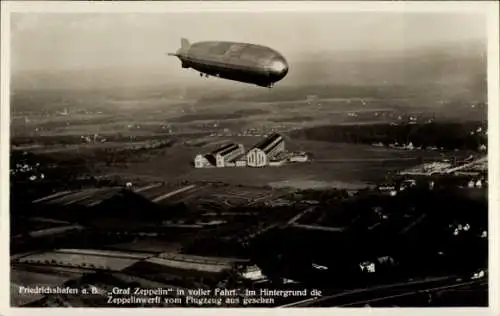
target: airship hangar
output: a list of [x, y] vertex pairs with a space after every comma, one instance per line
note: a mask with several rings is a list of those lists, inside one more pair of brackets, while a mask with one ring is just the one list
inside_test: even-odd
[[263, 87], [271, 88], [276, 83], [284, 78], [287, 74], [289, 70], [289, 66], [284, 56], [275, 50], [265, 46], [254, 44], [224, 41], [207, 41], [191, 43], [186, 39], [182, 37], [181, 42], [181, 48], [175, 53], [169, 53], [168, 55], [178, 57], [181, 62], [182, 68], [191, 68], [199, 72], [201, 76], [209, 77], [210, 76], [257, 85]]

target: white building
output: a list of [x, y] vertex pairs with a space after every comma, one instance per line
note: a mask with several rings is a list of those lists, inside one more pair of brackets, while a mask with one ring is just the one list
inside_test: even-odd
[[194, 162], [195, 168], [204, 168], [212, 166], [212, 165], [209, 160], [208, 161], [207, 155], [199, 154], [197, 155], [196, 156]]
[[245, 153], [234, 159], [237, 168], [238, 167], [246, 167], [247, 165], [247, 161]]
[[262, 271], [258, 266], [254, 265], [244, 267], [241, 272], [241, 276], [246, 279], [253, 280], [261, 280], [265, 278], [265, 277], [262, 272]]
[[290, 162], [304, 162], [308, 161], [308, 155], [306, 153], [300, 152], [302, 153], [293, 154], [290, 158]]
[[284, 139], [281, 135], [277, 134], [273, 134], [253, 147], [247, 154], [247, 166], [252, 167], [262, 167], [268, 165], [272, 157], [284, 151], [285, 149], [285, 143]]
[[397, 191], [396, 186], [392, 185], [381, 185], [377, 187], [379, 188], [378, 189], [381, 193], [390, 195], [391, 196], [395, 196], [397, 195]]
[[247, 164], [246, 160], [239, 160], [237, 161], [236, 162], [236, 167], [246, 167], [247, 165]]

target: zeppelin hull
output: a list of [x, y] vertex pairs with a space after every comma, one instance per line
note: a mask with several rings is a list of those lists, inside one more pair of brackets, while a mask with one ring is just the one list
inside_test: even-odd
[[206, 60], [198, 58], [188, 58], [184, 63], [184, 68], [191, 68], [200, 72], [201, 73], [220, 78], [248, 83], [251, 83], [263, 86], [268, 86], [281, 79], [282, 78], [277, 78], [267, 71], [259, 67], [246, 67], [241, 65], [221, 62], [206, 61]]
[[276, 51], [268, 47], [252, 44], [229, 42], [198, 42], [183, 48], [175, 55], [180, 59], [183, 68], [191, 68], [198, 71], [203, 74], [231, 80], [254, 84], [261, 86], [269, 87], [284, 78], [288, 72], [288, 64], [284, 57]]

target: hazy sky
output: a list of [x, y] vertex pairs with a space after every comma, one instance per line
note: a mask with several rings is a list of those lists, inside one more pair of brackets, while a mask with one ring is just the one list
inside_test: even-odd
[[[359, 54], [345, 54], [365, 61], [369, 57], [377, 56], [376, 52], [398, 51], [403, 50], [410, 52], [421, 46], [430, 47], [437, 44], [475, 40], [485, 40], [487, 36], [485, 17], [480, 15], [451, 13], [359, 13], [326, 12], [322, 13], [307, 12], [261, 13], [142, 13], [138, 14], [118, 13], [85, 14], [67, 13], [18, 13], [11, 15], [11, 72], [14, 78], [13, 86], [34, 88], [70, 86], [88, 87], [93, 86], [101, 87], [110, 85], [131, 86], [185, 84], [230, 85], [226, 80], [201, 80], [195, 71], [182, 69], [177, 58], [166, 56], [166, 52], [175, 52], [180, 46], [180, 37], [186, 37], [192, 42], [208, 40], [224, 40], [256, 43], [269, 46], [281, 52], [292, 67], [285, 83], [299, 83], [314, 77], [319, 81], [330, 80], [343, 75], [338, 72], [339, 55], [335, 55], [336, 66], [331, 65], [332, 59], [321, 57], [343, 51], [357, 51]], [[328, 67], [334, 67], [335, 71], [318, 75]], [[29, 71], [36, 71], [42, 76], [35, 76]]]
[[98, 14], [67, 14], [19, 13], [12, 15], [11, 44], [12, 71], [25, 70], [54, 70], [88, 68], [98, 69], [105, 67], [161, 67], [178, 70], [178, 61], [165, 56], [164, 52], [173, 52], [180, 46], [180, 37], [186, 37], [193, 42], [204, 40], [228, 40], [259, 43], [270, 46], [280, 51], [290, 59], [302, 57], [311, 52], [333, 52], [339, 50], [385, 50], [402, 49], [451, 41], [486, 38], [484, 17], [475, 15], [414, 13], [291, 13], [188, 13], [128, 14], [124, 13]]

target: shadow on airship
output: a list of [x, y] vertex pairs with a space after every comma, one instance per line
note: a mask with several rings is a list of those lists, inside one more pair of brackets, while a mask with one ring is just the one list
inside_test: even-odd
[[287, 61], [280, 53], [268, 47], [254, 44], [223, 41], [207, 41], [190, 44], [187, 39], [181, 38], [181, 48], [175, 53], [169, 53], [168, 55], [178, 57], [181, 62], [182, 68], [191, 68], [199, 72], [201, 76], [209, 77], [210, 76], [257, 85], [263, 87], [271, 88], [274, 84], [282, 79], [287, 75], [289, 68]]

